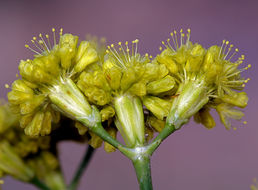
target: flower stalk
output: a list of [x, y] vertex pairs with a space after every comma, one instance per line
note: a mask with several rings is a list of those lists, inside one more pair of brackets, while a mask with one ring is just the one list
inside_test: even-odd
[[89, 145], [81, 162], [78, 167], [76, 172], [68, 188], [68, 190], [76, 190], [79, 184], [80, 179], [83, 173], [87, 167], [90, 162], [92, 157], [94, 153], [94, 151], [95, 149]]
[[39, 188], [41, 190], [52, 190], [38, 179], [38, 178], [35, 177], [29, 182]]
[[153, 189], [152, 184], [151, 171], [150, 160], [150, 156], [148, 155], [143, 155], [136, 158], [136, 159], [132, 161], [134, 166], [138, 181], [140, 189], [141, 190], [151, 190]]
[[145, 140], [144, 133], [144, 118], [142, 105], [141, 101], [138, 97], [129, 95], [123, 95], [121, 96], [116, 98], [115, 101], [115, 108], [117, 115], [118, 121], [116, 121], [116, 125], [118, 129], [122, 135], [126, 143], [129, 147], [136, 147], [141, 146], [143, 145]]
[[71, 79], [65, 78], [67, 79], [63, 79], [61, 83], [59, 83], [52, 88], [49, 97], [52, 103], [54, 108], [65, 114], [67, 116], [73, 119], [82, 123], [86, 127], [87, 127], [105, 141], [117, 148], [117, 147], [121, 145], [118, 141], [111, 136], [107, 132], [103, 127], [101, 123], [101, 118], [100, 114], [98, 110], [95, 106], [90, 106], [88, 102], [81, 92]]

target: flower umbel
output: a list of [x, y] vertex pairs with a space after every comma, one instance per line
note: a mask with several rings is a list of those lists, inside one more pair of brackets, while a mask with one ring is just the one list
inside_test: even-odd
[[[171, 76], [168, 76], [168, 70], [165, 65], [151, 63], [149, 55], [141, 56], [138, 52], [138, 44], [139, 40], [133, 40], [130, 49], [127, 41], [124, 45], [120, 42], [116, 45], [112, 44], [107, 47], [106, 55], [103, 63], [93, 64], [89, 67], [81, 74], [77, 84], [84, 93], [90, 102], [102, 107], [104, 109], [109, 108], [110, 113], [116, 113], [116, 119], [114, 118], [114, 114], [106, 115], [104, 120], [115, 121], [117, 127], [129, 147], [144, 145], [145, 141], [145, 135], [144, 116], [142, 105], [143, 104], [155, 114], [159, 115], [163, 119], [168, 113], [168, 111], [161, 114], [158, 113], [163, 105], [170, 105], [170, 102], [166, 100], [162, 100], [162, 104], [160, 104], [160, 99], [154, 96], [164, 95], [174, 87], [175, 81]], [[151, 106], [155, 104], [156, 107]]]
[[36, 54], [34, 59], [31, 60], [21, 61], [19, 66], [20, 74], [22, 78], [15, 81], [12, 86], [12, 91], [8, 93], [8, 98], [11, 105], [22, 117], [20, 121], [21, 126], [25, 128], [25, 133], [32, 136], [47, 135], [51, 132], [51, 123], [58, 123], [60, 116], [60, 110], [71, 118], [83, 118], [88, 120], [88, 124], [92, 126], [92, 122], [95, 122], [93, 116], [91, 115], [92, 111], [91, 107], [85, 98], [81, 93], [73, 81], [77, 79], [78, 74], [81, 72], [90, 64], [98, 61], [98, 56], [96, 51], [89, 42], [83, 40], [77, 48], [78, 37], [71, 34], [63, 34], [63, 29], [60, 30], [59, 40], [58, 44], [56, 38], [55, 29], [53, 29], [53, 39], [54, 43], [51, 44], [49, 35], [46, 35], [46, 40], [44, 40], [43, 35], [39, 33], [39, 41], [35, 36], [31, 42], [38, 49], [36, 50], [32, 49], [29, 45], [24, 45]]
[[244, 55], [241, 55], [238, 59], [234, 60], [234, 56], [240, 51], [236, 48], [232, 54], [233, 45], [224, 40], [221, 46], [214, 45], [207, 49], [207, 50], [197, 43], [193, 44], [190, 40], [190, 30], [187, 31], [186, 38], [182, 30], [180, 30], [180, 40], [178, 40], [177, 33], [175, 30], [171, 35], [173, 46], [168, 38], [167, 43], [163, 42], [161, 43], [166, 47], [155, 59], [158, 63], [166, 65], [170, 72], [170, 75], [174, 77], [178, 87], [176, 93], [178, 96], [174, 98], [171, 110], [168, 118], [168, 122], [173, 123], [178, 127], [187, 122], [190, 117], [199, 112], [204, 105], [206, 106], [206, 111], [201, 113], [208, 113], [204, 114], [199, 115], [197, 121], [202, 123], [209, 128], [213, 127], [214, 123], [211, 119], [207, 122], [200, 117], [209, 116], [208, 112], [209, 108], [215, 108], [219, 114], [222, 121], [226, 128], [230, 128], [230, 123], [227, 118], [241, 119], [243, 115], [238, 111], [230, 111], [234, 107], [244, 108], [247, 104], [248, 98], [245, 92], [237, 92], [242, 90], [249, 79], [245, 79], [241, 77], [241, 73], [251, 67], [251, 65], [241, 69], [238, 68], [242, 63], [244, 59]]

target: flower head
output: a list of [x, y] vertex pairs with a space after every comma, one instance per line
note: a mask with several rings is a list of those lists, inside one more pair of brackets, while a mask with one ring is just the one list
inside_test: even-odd
[[[0, 106], [0, 123], [6, 125], [5, 130], [1, 130], [0, 131], [0, 172], [1, 176], [6, 175], [10, 175], [20, 180], [24, 181], [28, 181], [32, 180], [35, 176], [46, 182], [51, 188], [55, 189], [53, 186], [57, 184], [62, 185], [65, 183], [60, 183], [62, 178], [60, 174], [60, 170], [56, 152], [56, 144], [59, 140], [55, 138], [55, 135], [50, 137], [50, 136], [39, 137], [35, 138], [25, 135], [21, 128], [19, 126], [18, 119], [14, 113], [10, 112], [9, 105], [5, 104]], [[49, 179], [50, 174], [53, 178], [54, 177], [59, 179], [56, 184], [53, 180]], [[10, 118], [16, 119], [16, 122], [6, 122], [11, 121]], [[64, 189], [64, 185], [62, 188], [57, 188], [60, 189]], [[0, 127], [2, 129], [1, 124]]]
[[[190, 117], [197, 113], [196, 120], [202, 123], [209, 128], [214, 127], [214, 122], [209, 113], [209, 108], [215, 108], [219, 114], [222, 121], [226, 128], [230, 128], [230, 122], [228, 122], [228, 118], [240, 119], [244, 114], [236, 114], [237, 111], [232, 111], [233, 106], [234, 107], [244, 108], [247, 104], [248, 98], [246, 92], [241, 92], [249, 79], [244, 79], [241, 75], [241, 73], [251, 67], [251, 64], [243, 68], [239, 68], [244, 59], [244, 55], [241, 55], [238, 59], [234, 59], [234, 56], [240, 51], [236, 48], [232, 53], [233, 45], [224, 40], [221, 46], [214, 45], [207, 49], [196, 43], [192, 43], [190, 40], [190, 31], [189, 29], [186, 35], [180, 29], [180, 39], [179, 41], [177, 31], [171, 32], [171, 39], [168, 39], [166, 43], [162, 42], [165, 48], [155, 59], [158, 63], [166, 65], [176, 82], [177, 91], [176, 93], [178, 96], [174, 99], [169, 119], [174, 120], [174, 122], [180, 117], [179, 125], [188, 121], [189, 117]], [[172, 38], [173, 44], [172, 46], [170, 42]], [[206, 108], [202, 107], [206, 104]]]
[[[82, 41], [78, 46], [78, 37], [71, 34], [63, 34], [63, 29], [60, 30], [59, 40], [58, 44], [56, 38], [55, 29], [52, 29], [53, 33], [53, 43], [51, 43], [49, 35], [45, 35], [45, 40], [42, 34], [39, 34], [39, 39], [33, 36], [32, 44], [35, 46], [36, 50], [32, 49], [28, 44], [24, 46], [36, 54], [34, 59], [21, 60], [19, 68], [22, 79], [15, 80], [12, 86], [12, 91], [8, 93], [8, 98], [11, 105], [21, 116], [20, 122], [22, 127], [25, 128], [25, 133], [32, 136], [47, 135], [51, 132], [51, 123], [55, 123], [59, 121], [59, 110], [53, 108], [53, 101], [56, 101], [57, 107], [61, 108], [63, 112], [72, 117], [71, 112], [73, 111], [79, 114], [82, 112], [89, 114], [91, 113], [91, 107], [73, 83], [76, 79], [79, 73], [83, 71], [89, 64], [98, 61], [99, 57], [96, 51], [88, 41]], [[75, 107], [80, 101], [83, 106]], [[71, 98], [72, 94], [77, 98]], [[64, 102], [71, 106], [64, 105]]]
[[145, 128], [142, 104], [163, 119], [169, 111], [164, 111], [163, 113], [159, 113], [163, 106], [169, 107], [170, 103], [169, 101], [160, 99], [155, 96], [163, 96], [173, 88], [175, 84], [174, 78], [168, 75], [168, 70], [165, 65], [155, 63], [150, 60], [151, 56], [148, 55], [142, 56], [138, 53], [138, 39], [134, 40], [131, 45], [126, 41], [124, 45], [120, 42], [116, 45], [112, 44], [107, 47], [106, 54], [103, 62], [93, 64], [86, 69], [80, 76], [77, 84], [91, 103], [95, 104], [104, 109], [101, 112], [104, 120], [113, 120], [115, 115], [117, 116], [116, 125], [126, 142], [130, 146], [134, 146], [137, 144], [143, 144], [145, 140]]

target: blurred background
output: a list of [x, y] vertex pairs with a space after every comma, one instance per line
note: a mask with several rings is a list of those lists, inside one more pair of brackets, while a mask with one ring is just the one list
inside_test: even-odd
[[[11, 84], [18, 70], [19, 59], [32, 58], [32, 53], [24, 48], [24, 44], [30, 42], [33, 36], [42, 33], [50, 33], [52, 27], [58, 28], [63, 27], [65, 32], [75, 34], [84, 40], [87, 33], [106, 37], [109, 43], [129, 40], [140, 39], [139, 48], [141, 53], [149, 53], [155, 56], [159, 52], [158, 48], [162, 40], [166, 40], [172, 30], [176, 30], [191, 28], [192, 32], [191, 37], [192, 41], [197, 42], [207, 47], [215, 44], [220, 45], [223, 39], [227, 39], [237, 47], [241, 53], [246, 55], [245, 64], [252, 64], [252, 68], [244, 72], [244, 76], [252, 78], [245, 88], [250, 98], [249, 105], [245, 110], [247, 126], [239, 122], [235, 123], [237, 130], [226, 131], [216, 116], [217, 125], [214, 129], [208, 130], [203, 127], [192, 122], [169, 137], [154, 154], [152, 160], [152, 170], [154, 189], [163, 190], [187, 190], [191, 189], [206, 190], [248, 190], [253, 178], [258, 178], [258, 119], [258, 101], [254, 98], [258, 98], [258, 70], [257, 66], [258, 44], [258, 0], [155, 0], [151, 1], [143, 0], [76, 0], [72, 1], [62, 0], [0, 0], [0, 95], [5, 98], [8, 90], [4, 88], [4, 84]], [[138, 189], [136, 177], [130, 161], [118, 152], [107, 154], [101, 147], [96, 153], [88, 169], [82, 179], [79, 190], [117, 190], [121, 189], [126, 190]], [[67, 142], [60, 145], [62, 165], [66, 179], [70, 180], [75, 169], [85, 149], [84, 145]], [[3, 186], [3, 190], [35, 190], [33, 186], [24, 184], [7, 177]]]

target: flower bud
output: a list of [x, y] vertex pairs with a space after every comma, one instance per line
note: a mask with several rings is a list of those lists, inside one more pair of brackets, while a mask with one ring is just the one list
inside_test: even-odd
[[174, 78], [169, 75], [167, 75], [167, 76], [159, 80], [151, 82], [147, 84], [147, 93], [150, 94], [157, 95], [164, 92], [171, 90], [174, 86], [175, 85], [175, 81]]
[[91, 137], [91, 138], [88, 143], [90, 145], [94, 148], [98, 148], [102, 146], [103, 140], [97, 135], [93, 132], [89, 131], [89, 133]]
[[75, 58], [75, 60], [76, 64], [74, 68], [75, 72], [80, 72], [84, 70], [88, 65], [97, 61], [98, 59], [98, 55], [95, 49], [91, 47], [90, 43], [86, 41], [83, 41], [81, 42], [76, 55]]
[[23, 78], [36, 83], [43, 83], [47, 84], [51, 82], [54, 79], [52, 75], [48, 74], [45, 70], [40, 67], [32, 62], [31, 60], [25, 61], [21, 60], [20, 65], [19, 63], [19, 68], [20, 74]]
[[78, 37], [71, 34], [65, 34], [61, 36], [60, 35], [59, 48], [60, 49], [58, 49], [61, 60], [61, 64], [64, 69], [66, 69], [70, 68], [71, 64], [72, 64], [72, 60], [75, 56], [77, 48]]
[[248, 98], [247, 94], [245, 92], [242, 92], [238, 93], [233, 93], [233, 95], [227, 95], [227, 94], [222, 97], [221, 99], [226, 103], [242, 108], [245, 108], [247, 106]]
[[171, 57], [171, 50], [167, 49], [165, 50], [161, 53], [161, 54], [157, 56], [157, 61], [160, 63], [165, 65], [170, 72], [171, 73], [175, 74], [177, 73], [179, 69], [176, 63]]
[[185, 123], [196, 113], [207, 103], [209, 99], [206, 91], [206, 87], [202, 80], [199, 84], [197, 81], [189, 81], [185, 84], [181, 84], [178, 91], [178, 96], [174, 98], [170, 112], [168, 116], [167, 121], [175, 126], [175, 128], [179, 128]]
[[142, 98], [143, 102], [143, 103], [146, 107], [149, 110], [159, 119], [163, 120], [163, 118], [167, 116], [169, 112], [171, 106], [171, 102], [170, 102], [167, 100], [162, 99], [157, 97], [151, 96], [146, 96]]
[[231, 124], [230, 119], [240, 120], [244, 115], [244, 113], [240, 111], [235, 109], [231, 106], [227, 104], [221, 103], [223, 104], [219, 104], [216, 108], [216, 112], [217, 111], [220, 117], [221, 122], [223, 123], [226, 128], [226, 129], [230, 129], [231, 128]]
[[19, 156], [15, 153], [13, 149], [9, 144], [8, 142], [3, 141], [1, 142], [0, 143], [0, 170], [1, 170], [8, 174], [13, 176], [14, 177], [23, 181], [27, 181], [31, 180], [34, 176], [34, 174], [32, 170], [28, 167], [25, 164]]
[[115, 111], [112, 106], [107, 106], [103, 108], [100, 112], [102, 122], [107, 120], [111, 118], [115, 115]]
[[149, 118], [148, 116], [147, 123], [158, 132], [161, 132], [165, 126], [165, 121], [155, 118], [157, 117], [150, 116]]
[[126, 95], [122, 95], [124, 96], [117, 97], [115, 100], [115, 108], [118, 120], [116, 121], [116, 125], [121, 134], [125, 141], [128, 146], [131, 147], [139, 146], [144, 144], [145, 137], [144, 136], [144, 117], [143, 113], [142, 104], [139, 98], [134, 96]]
[[213, 118], [209, 112], [209, 109], [207, 108], [202, 108], [201, 110], [194, 115], [194, 119], [197, 123], [201, 123], [202, 124], [208, 129], [213, 129], [211, 128], [215, 127], [216, 124]]

